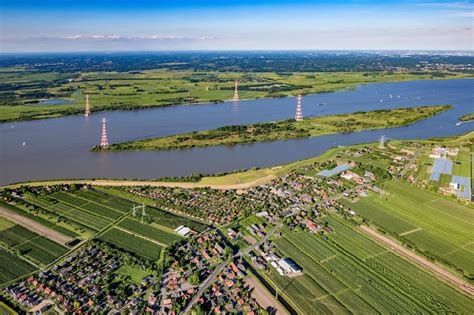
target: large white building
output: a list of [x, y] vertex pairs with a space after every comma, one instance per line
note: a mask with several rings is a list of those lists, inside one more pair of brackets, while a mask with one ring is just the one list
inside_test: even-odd
[[301, 268], [292, 260], [289, 258], [284, 258], [280, 260], [279, 259], [278, 264], [284, 272], [288, 274], [291, 273], [298, 273], [302, 272]]

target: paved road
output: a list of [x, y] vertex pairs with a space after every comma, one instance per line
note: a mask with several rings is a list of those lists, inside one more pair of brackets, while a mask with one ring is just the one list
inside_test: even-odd
[[220, 265], [218, 265], [214, 271], [201, 285], [198, 290], [196, 294], [188, 304], [184, 311], [183, 312], [185, 315], [189, 313], [191, 309], [210, 284], [212, 284], [217, 276], [224, 268], [228, 263], [228, 260], [224, 260]]

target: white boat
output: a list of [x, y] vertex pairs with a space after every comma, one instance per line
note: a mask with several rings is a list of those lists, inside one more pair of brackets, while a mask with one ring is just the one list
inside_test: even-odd
[[26, 142], [25, 141], [21, 144], [24, 146], [26, 146]]
[[457, 121], [456, 126], [460, 126], [462, 124], [461, 120], [460, 122], [458, 122]]

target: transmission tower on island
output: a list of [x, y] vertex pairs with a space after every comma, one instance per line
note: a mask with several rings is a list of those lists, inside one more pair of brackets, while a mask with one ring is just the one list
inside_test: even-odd
[[85, 109], [84, 116], [87, 117], [91, 115], [90, 106], [89, 100], [89, 96], [87, 93], [86, 98]]
[[106, 118], [103, 118], [102, 121], [102, 131], [101, 138], [100, 147], [104, 149], [108, 147], [107, 129], [106, 124], [107, 121]]
[[385, 142], [386, 140], [384, 135], [382, 135], [379, 140], [379, 147], [380, 149], [384, 149], [385, 147]]
[[239, 100], [238, 87], [238, 82], [236, 79], [234, 82], [234, 92], [233, 99], [234, 101], [238, 101]]
[[297, 107], [295, 116], [295, 120], [298, 121], [303, 121], [303, 117], [301, 105], [301, 95], [298, 95], [297, 100]]

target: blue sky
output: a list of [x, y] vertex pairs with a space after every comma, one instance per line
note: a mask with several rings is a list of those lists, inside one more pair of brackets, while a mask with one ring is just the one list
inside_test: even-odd
[[122, 51], [145, 50], [234, 50], [367, 49], [474, 50], [474, 3], [470, 1], [373, 1], [369, 0], [347, 1], [267, 1], [233, 0], [219, 1], [197, 0], [193, 1], [143, 0], [104, 0], [100, 1], [86, 0], [57, 0], [51, 1], [29, 0], [0, 0], [0, 50], [4, 52], [57, 51]]

